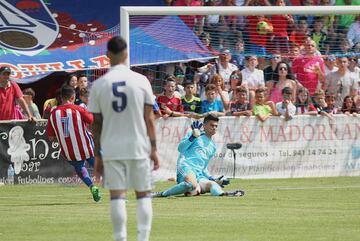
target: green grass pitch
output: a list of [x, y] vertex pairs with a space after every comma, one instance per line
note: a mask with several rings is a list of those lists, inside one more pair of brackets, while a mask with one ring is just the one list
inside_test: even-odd
[[[360, 177], [342, 177], [338, 178], [271, 179], [255, 180], [233, 180], [228, 189], [242, 189], [246, 191], [246, 195], [240, 198], [228, 197], [213, 197], [206, 195], [195, 197], [185, 197], [161, 198], [153, 200], [154, 213], [151, 241], [210, 241], [356, 241], [360, 241]], [[112, 240], [112, 231], [109, 212], [109, 194], [102, 188], [103, 198], [100, 203], [93, 202], [90, 193], [86, 187], [80, 186], [38, 185], [26, 186], [0, 186], [0, 241], [7, 241], [103, 241]], [[136, 240], [136, 231], [135, 218], [136, 202], [132, 193], [127, 203], [128, 211], [128, 241]], [[171, 186], [171, 182], [157, 183], [155, 190], [159, 191]]]

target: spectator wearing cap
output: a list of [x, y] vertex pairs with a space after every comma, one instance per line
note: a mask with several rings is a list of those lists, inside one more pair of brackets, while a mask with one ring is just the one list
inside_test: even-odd
[[336, 72], [338, 69], [338, 67], [336, 65], [336, 57], [333, 55], [328, 55], [330, 56], [325, 56], [324, 60], [325, 66], [325, 76], [326, 76], [332, 72]]
[[221, 75], [224, 81], [225, 86], [225, 90], [228, 91], [230, 90], [230, 77], [233, 71], [238, 70], [238, 67], [230, 62], [232, 56], [230, 50], [226, 49], [221, 49], [219, 55], [219, 59], [213, 64], [209, 63], [206, 65], [198, 69], [199, 72], [203, 73], [210, 72], [210, 79], [213, 75], [217, 74]]
[[15, 81], [10, 80], [10, 76], [11, 72], [10, 68], [2, 66], [0, 69], [0, 120], [10, 120], [15, 119], [15, 100], [19, 104], [24, 111], [28, 117], [29, 121], [33, 121], [35, 120], [29, 109], [23, 96], [23, 94], [20, 88]]
[[[31, 88], [27, 88], [23, 90], [23, 96], [30, 111], [32, 115], [33, 116], [37, 119], [40, 119], [41, 117], [38, 107], [33, 101], [35, 97], [35, 91]], [[26, 113], [23, 114], [28, 117]]]

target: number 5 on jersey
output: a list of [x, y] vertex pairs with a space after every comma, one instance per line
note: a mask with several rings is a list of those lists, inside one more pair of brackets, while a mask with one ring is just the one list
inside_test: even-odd
[[112, 103], [112, 107], [115, 112], [121, 112], [126, 108], [127, 104], [127, 97], [125, 93], [120, 90], [119, 89], [127, 84], [126, 83], [125, 81], [119, 81], [121, 82], [116, 82], [112, 84], [112, 88], [113, 94], [116, 99]]

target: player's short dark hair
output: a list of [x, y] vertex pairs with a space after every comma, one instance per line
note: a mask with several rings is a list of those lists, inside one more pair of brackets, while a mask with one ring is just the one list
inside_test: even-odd
[[208, 114], [204, 119], [204, 123], [206, 123], [210, 121], [214, 121], [219, 122], [219, 118], [216, 116], [212, 114]]
[[255, 94], [264, 93], [266, 92], [266, 88], [264, 87], [260, 87], [255, 90]]
[[118, 36], [115, 36], [110, 39], [107, 44], [107, 50], [115, 55], [120, 53], [124, 51], [127, 47], [127, 45], [125, 41], [122, 37]]
[[87, 78], [87, 75], [84, 73], [82, 73], [78, 75], [78, 78], [85, 77]]
[[70, 100], [70, 99], [74, 94], [75, 96], [75, 89], [73, 87], [66, 85], [62, 87], [61, 90], [61, 95], [62, 99], [66, 100]]

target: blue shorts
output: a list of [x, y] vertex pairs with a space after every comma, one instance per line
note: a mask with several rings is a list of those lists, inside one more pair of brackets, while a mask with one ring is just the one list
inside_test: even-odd
[[197, 171], [190, 167], [182, 165], [177, 168], [177, 183], [181, 183], [181, 182], [185, 181], [185, 177], [189, 175], [189, 174], [193, 174], [196, 178], [199, 183], [199, 179], [206, 178], [202, 173], [202, 172]]

